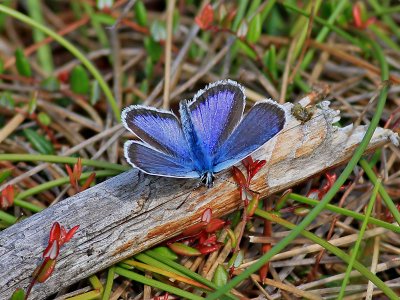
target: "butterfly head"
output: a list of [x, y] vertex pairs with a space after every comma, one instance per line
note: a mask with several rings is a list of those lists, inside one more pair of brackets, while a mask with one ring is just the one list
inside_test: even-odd
[[211, 188], [213, 186], [214, 178], [215, 178], [212, 172], [206, 172], [208, 173], [204, 173], [201, 177], [201, 182], [207, 186], [209, 188]]

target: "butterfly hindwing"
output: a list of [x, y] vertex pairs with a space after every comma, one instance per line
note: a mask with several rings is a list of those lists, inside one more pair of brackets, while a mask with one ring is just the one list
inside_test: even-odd
[[171, 156], [178, 157], [185, 161], [190, 161], [189, 149], [181, 128], [181, 124], [177, 118], [172, 112], [139, 105], [133, 105], [124, 109], [122, 113], [122, 120], [126, 128], [139, 137], [144, 142], [148, 144], [152, 147]]
[[259, 148], [278, 133], [285, 126], [285, 111], [277, 104], [271, 100], [265, 100], [257, 103], [252, 107], [232, 134], [220, 148], [214, 159], [214, 166], [213, 171], [218, 172], [231, 166], [243, 159]]
[[199, 140], [201, 143], [205, 155], [211, 157], [215, 154], [219, 147], [223, 144], [239, 123], [242, 117], [245, 105], [245, 97], [243, 87], [234, 81], [228, 80], [222, 80], [214, 83], [199, 91], [194, 97], [192, 101], [188, 103], [188, 108], [190, 112], [190, 116]]
[[168, 155], [150, 147], [147, 145], [139, 141], [126, 141], [124, 147], [124, 151], [125, 157], [130, 164], [135, 167], [148, 174], [171, 177], [184, 178], [195, 178], [199, 177], [199, 174], [193, 170], [192, 164], [184, 160], [174, 157]]

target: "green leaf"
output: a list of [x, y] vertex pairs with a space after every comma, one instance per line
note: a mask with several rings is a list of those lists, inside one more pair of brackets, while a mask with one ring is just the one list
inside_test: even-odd
[[4, 62], [0, 57], [0, 74], [3, 74], [4, 72]]
[[[0, 31], [3, 31], [5, 26], [5, 22], [7, 18], [8, 15], [4, 13], [0, 13]], [[2, 3], [1, 4], [7, 7], [10, 7], [13, 1], [14, 0], [4, 0], [0, 2]]]
[[23, 49], [18, 48], [15, 52], [16, 65], [19, 75], [27, 77], [31, 77], [32, 75], [32, 71], [29, 62], [24, 53], [22, 50]]
[[37, 105], [37, 98], [35, 93], [34, 96], [29, 100], [28, 107], [28, 113], [31, 114], [35, 112]]
[[114, 17], [109, 15], [110, 14], [101, 13], [97, 13], [92, 15], [92, 19], [99, 23], [101, 23], [107, 26], [113, 26], [116, 20]]
[[43, 154], [53, 154], [54, 152], [54, 148], [51, 142], [46, 139], [46, 138], [35, 131], [31, 129], [27, 128], [23, 130], [23, 131], [26, 137], [35, 149], [39, 152]]
[[60, 90], [60, 84], [59, 80], [55, 77], [54, 76], [50, 76], [42, 81], [40, 85], [42, 88], [50, 92], [55, 92]]
[[190, 256], [199, 256], [201, 255], [200, 251], [194, 248], [182, 243], [174, 243], [168, 246], [176, 253], [181, 255]]
[[146, 80], [143, 80], [139, 87], [140, 91], [144, 93], [144, 94], [148, 94], [149, 90], [149, 84], [148, 80], [144, 79]]
[[151, 35], [155, 41], [159, 42], [160, 41], [165, 41], [167, 36], [167, 34], [165, 24], [164, 22], [157, 20], [155, 20], [152, 24], [150, 30]]
[[14, 99], [9, 91], [6, 91], [0, 95], [0, 107], [5, 107], [11, 109], [12, 109], [15, 107], [15, 103]]
[[82, 66], [78, 65], [72, 71], [69, 78], [71, 90], [75, 93], [80, 94], [86, 94], [89, 92], [90, 86], [90, 82], [89, 77], [86, 71]]
[[264, 64], [269, 71], [269, 74], [271, 74], [273, 78], [272, 77], [273, 80], [277, 79], [278, 75], [277, 64], [276, 53], [276, 49], [274, 45], [271, 45], [270, 49], [267, 51], [263, 57], [263, 60]]
[[165, 246], [160, 246], [153, 249], [152, 250], [159, 255], [169, 259], [172, 260], [177, 260], [178, 258], [178, 257], [172, 250]]
[[154, 69], [154, 64], [152, 59], [150, 58], [152, 57], [147, 57], [145, 63], [145, 75], [147, 79], [150, 79], [152, 77]]
[[49, 115], [44, 112], [39, 112], [38, 117], [39, 122], [44, 125], [47, 126], [49, 126], [51, 123], [51, 119]]
[[13, 98], [12, 97], [11, 93], [8, 91], [4, 91], [0, 96], [0, 107], [4, 107], [6, 108], [13, 109], [15, 106], [15, 102]]
[[236, 269], [237, 268], [243, 263], [244, 257], [244, 252], [245, 251], [242, 250], [238, 251], [235, 259], [233, 265]]
[[11, 300], [24, 300], [25, 298], [25, 291], [23, 289], [19, 288], [16, 290], [15, 290], [10, 299]]
[[261, 0], [252, 0], [250, 6], [247, 11], [246, 16], [247, 19], [249, 19], [254, 15], [252, 14], [256, 13], [260, 6]]
[[148, 22], [147, 17], [147, 12], [145, 6], [142, 1], [137, 1], [134, 6], [134, 9], [137, 23], [142, 26], [147, 26]]
[[150, 37], [146, 37], [144, 40], [144, 45], [146, 50], [148, 54], [151, 58], [153, 62], [158, 62], [162, 54], [162, 49], [161, 45], [152, 38]]
[[244, 259], [244, 254], [243, 250], [241, 250], [233, 254], [228, 263], [228, 267], [231, 268], [231, 267], [238, 268], [242, 263]]
[[12, 175], [12, 169], [7, 169], [0, 171], [0, 183], [1, 183], [6, 180], [6, 179]]
[[101, 93], [101, 90], [98, 81], [95, 80], [92, 84], [91, 87], [90, 99], [90, 103], [93, 107], [100, 99]]
[[229, 277], [228, 273], [223, 266], [219, 265], [217, 267], [212, 280], [213, 283], [220, 287], [224, 286], [227, 282]]
[[249, 27], [247, 37], [247, 41], [250, 43], [256, 43], [259, 39], [261, 35], [262, 24], [261, 23], [261, 16], [260, 14], [256, 14], [252, 19], [249, 24]]
[[240, 40], [236, 40], [235, 43], [237, 46], [241, 51], [252, 59], [256, 59], [256, 54], [253, 49], [252, 49], [247, 45]]

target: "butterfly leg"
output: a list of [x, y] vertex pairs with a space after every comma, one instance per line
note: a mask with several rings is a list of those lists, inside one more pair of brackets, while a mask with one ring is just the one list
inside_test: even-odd
[[204, 173], [201, 177], [201, 182], [205, 184], [208, 188], [211, 188], [213, 186], [214, 178], [215, 178], [212, 172], [206, 172], [208, 173]]

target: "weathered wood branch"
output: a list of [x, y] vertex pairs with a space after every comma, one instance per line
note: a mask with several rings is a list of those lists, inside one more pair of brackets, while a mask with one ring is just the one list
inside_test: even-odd
[[[67, 228], [80, 224], [80, 229], [72, 240], [63, 247], [53, 275], [43, 284], [37, 284], [32, 291], [31, 299], [41, 299], [73, 283], [167, 239], [179, 233], [186, 227], [199, 221], [201, 213], [208, 207], [212, 208], [214, 216], [225, 215], [239, 208], [242, 204], [236, 187], [232, 182], [229, 170], [217, 175], [215, 186], [210, 189], [200, 186], [196, 180], [172, 179], [146, 175], [133, 170], [110, 179], [92, 188], [67, 199], [5, 230], [0, 233], [0, 299], [7, 299], [16, 288], [25, 288], [29, 285], [31, 273], [41, 261], [41, 255], [47, 244], [50, 227], [56, 220]], [[314, 118], [303, 125], [290, 115], [291, 104], [286, 105], [289, 121], [283, 132], [254, 154], [254, 158], [267, 160], [267, 164], [257, 176], [252, 187], [264, 196], [287, 189], [314, 175], [347, 161], [365, 134], [366, 126], [338, 128], [331, 126], [338, 117], [338, 113], [328, 108], [326, 103], [314, 113]], [[368, 147], [370, 151], [390, 142], [397, 143], [397, 134], [378, 127]]]

